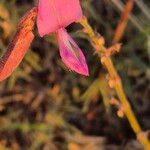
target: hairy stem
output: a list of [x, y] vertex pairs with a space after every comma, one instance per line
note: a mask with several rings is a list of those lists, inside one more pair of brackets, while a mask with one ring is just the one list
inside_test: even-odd
[[84, 32], [88, 34], [89, 37], [91, 42], [99, 56], [102, 63], [106, 68], [109, 74], [109, 79], [110, 77], [109, 84], [110, 86], [114, 88], [119, 99], [123, 107], [124, 112], [130, 124], [130, 125], [135, 133], [140, 143], [144, 146], [145, 150], [150, 150], [150, 143], [147, 136], [146, 137], [146, 133], [143, 132], [137, 120], [125, 94], [122, 84], [121, 80], [115, 68], [111, 59], [111, 53], [109, 53], [109, 50], [112, 48], [107, 49], [104, 45], [104, 41], [103, 39], [99, 34], [95, 33], [89, 24], [86, 18], [83, 18], [80, 22], [80, 23], [84, 28]]

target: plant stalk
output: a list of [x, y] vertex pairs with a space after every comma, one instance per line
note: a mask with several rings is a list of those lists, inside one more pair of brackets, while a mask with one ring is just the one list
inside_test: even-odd
[[126, 116], [129, 122], [131, 127], [136, 135], [139, 142], [143, 145], [145, 150], [150, 150], [150, 143], [146, 134], [146, 133], [143, 132], [138, 122], [130, 105], [124, 91], [122, 84], [122, 82], [115, 68], [111, 59], [111, 53], [109, 56], [108, 52], [109, 48], [108, 50], [104, 45], [104, 43], [105, 43], [103, 39], [99, 34], [95, 33], [91, 26], [89, 24], [86, 18], [84, 17], [79, 23], [83, 26], [84, 30], [84, 32], [88, 34], [90, 41], [94, 47], [99, 56], [102, 63], [106, 68], [109, 74], [109, 85], [114, 88], [119, 99], [123, 107], [124, 113]]

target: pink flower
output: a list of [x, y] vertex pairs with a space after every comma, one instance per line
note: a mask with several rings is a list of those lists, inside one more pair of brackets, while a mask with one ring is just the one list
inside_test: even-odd
[[37, 24], [39, 32], [39, 33], [41, 37], [52, 32], [55, 32], [58, 39], [60, 53], [62, 60], [66, 65], [68, 68], [74, 71], [83, 75], [87, 76], [89, 75], [88, 70], [88, 69], [85, 58], [81, 50], [71, 37], [70, 37], [65, 29], [65, 27], [74, 22], [78, 21], [82, 16], [82, 11], [80, 5], [79, 0], [39, 0], [39, 4], [37, 9], [37, 6], [32, 9], [21, 19], [19, 24], [18, 25], [17, 32], [14, 37], [14, 38], [8, 47], [6, 51], [0, 60], [0, 81], [1, 81], [7, 78], [18, 66], [19, 65], [30, 46], [34, 38], [33, 30], [37, 17]]
[[62, 56], [62, 61], [65, 63], [68, 68], [76, 72], [87, 76], [89, 75], [88, 70], [88, 69], [85, 58], [82, 52], [73, 39], [69, 36], [67, 32], [64, 28], [70, 24], [77, 21], [82, 18], [82, 11], [80, 5], [79, 0], [39, 0], [37, 24], [39, 33], [42, 38], [45, 35], [49, 34], [52, 32], [56, 32], [56, 33], [58, 40], [60, 52], [61, 58]]

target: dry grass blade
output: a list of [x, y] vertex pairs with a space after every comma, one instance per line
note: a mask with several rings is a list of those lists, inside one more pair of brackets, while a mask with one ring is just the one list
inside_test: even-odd
[[[134, 15], [130, 14], [129, 19], [133, 24], [139, 31], [144, 32], [144, 29], [142, 24], [141, 23]], [[124, 9], [125, 5], [123, 4], [124, 3], [119, 0], [111, 0], [113, 3], [119, 10], [120, 11], [122, 12]]]
[[133, 7], [134, 1], [132, 0], [127, 0], [126, 6], [125, 6], [123, 11], [122, 12], [118, 25], [116, 29], [115, 34], [113, 39], [113, 43], [115, 43], [119, 42], [123, 35], [125, 30], [128, 19]]

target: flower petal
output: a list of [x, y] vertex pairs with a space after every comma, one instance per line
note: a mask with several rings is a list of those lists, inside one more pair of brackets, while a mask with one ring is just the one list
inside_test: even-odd
[[41, 37], [45, 35], [55, 31], [59, 29], [60, 28], [65, 27], [72, 23], [77, 21], [78, 20], [82, 17], [82, 11], [81, 9], [79, 0], [39, 0], [38, 9], [38, 13], [37, 24], [39, 33]]
[[59, 29], [57, 33], [58, 41], [59, 45], [60, 53], [62, 60], [68, 68], [80, 74], [87, 76], [89, 75], [87, 64], [84, 56], [81, 50], [71, 37], [69, 36], [65, 29], [60, 29], [60, 31]]
[[54, 32], [58, 27], [59, 29], [59, 24], [57, 19], [58, 13], [54, 11], [52, 3], [55, 0], [39, 0], [38, 9], [37, 23], [38, 31], [41, 37], [43, 37], [45, 35], [51, 33], [49, 32]]

